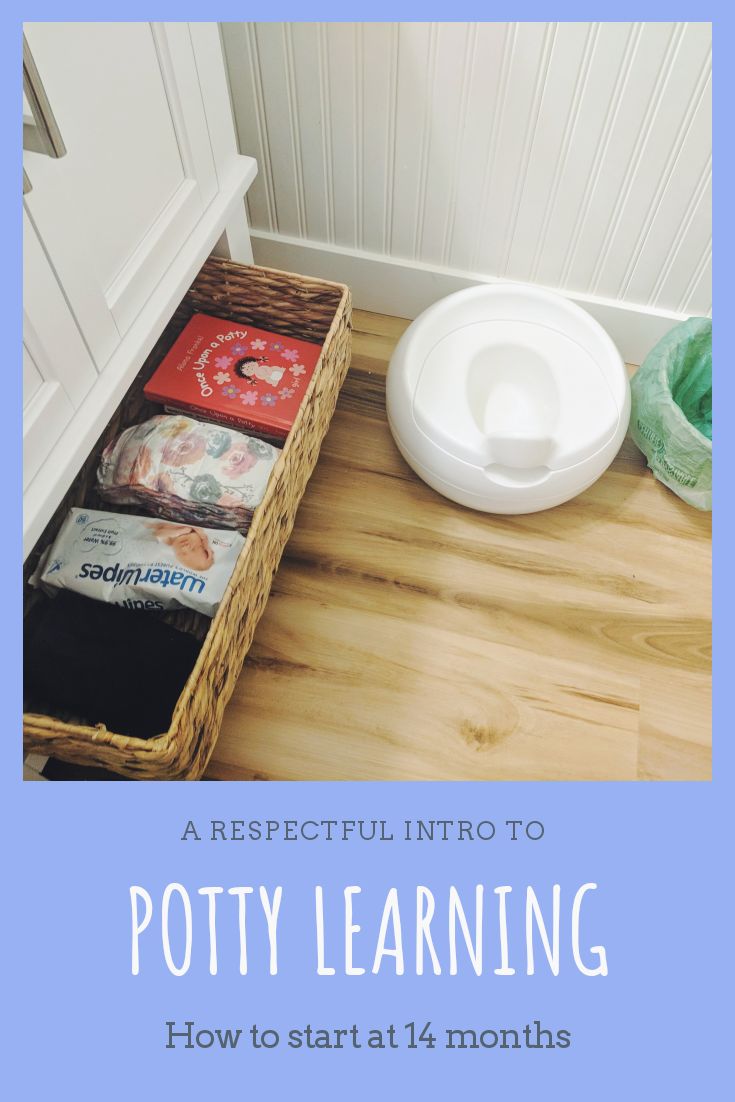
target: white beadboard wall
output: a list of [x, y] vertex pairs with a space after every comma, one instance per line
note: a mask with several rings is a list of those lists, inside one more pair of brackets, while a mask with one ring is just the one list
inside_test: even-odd
[[675, 317], [711, 312], [711, 25], [707, 23], [272, 23], [223, 23], [223, 35], [241, 151], [256, 156], [261, 172], [247, 195], [256, 260], [350, 281], [357, 305], [411, 316], [442, 294], [477, 280], [506, 278], [557, 288], [596, 310], [613, 330], [628, 330], [626, 355], [664, 331]]

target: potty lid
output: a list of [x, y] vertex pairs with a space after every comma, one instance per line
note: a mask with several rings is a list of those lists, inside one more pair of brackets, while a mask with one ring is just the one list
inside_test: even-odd
[[[588, 345], [553, 319], [537, 320], [486, 317], [437, 332], [435, 340], [424, 343], [425, 355], [415, 383], [412, 406], [415, 423], [434, 443], [449, 454], [475, 466], [540, 473], [561, 470], [588, 459], [608, 443], [618, 429], [626, 386], [625, 378], [617, 396], [608, 373]], [[617, 373], [624, 372], [621, 359], [607, 338], [617, 360]]]

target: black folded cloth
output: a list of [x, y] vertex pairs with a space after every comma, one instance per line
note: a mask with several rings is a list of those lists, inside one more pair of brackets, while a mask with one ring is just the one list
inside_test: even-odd
[[27, 697], [39, 699], [51, 708], [69, 711], [92, 725], [102, 723], [112, 732], [146, 739], [168, 731], [173, 710], [202, 646], [193, 636], [170, 627], [152, 613], [136, 611], [93, 600], [62, 590], [57, 597], [40, 601], [27, 616], [24, 625], [24, 690]]

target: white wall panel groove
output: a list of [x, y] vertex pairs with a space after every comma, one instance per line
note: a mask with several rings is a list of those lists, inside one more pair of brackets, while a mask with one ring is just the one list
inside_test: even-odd
[[706, 313], [711, 305], [711, 26], [707, 23], [230, 23], [223, 30], [241, 150], [258, 158], [262, 170], [247, 199], [254, 231], [481, 276], [527, 280], [582, 295], [674, 313]]
[[[544, 254], [552, 214], [555, 208], [563, 175], [566, 171], [583, 101], [588, 84], [594, 54], [600, 30], [598, 22], [586, 25], [569, 24], [562, 28], [557, 48], [571, 57], [572, 64], [560, 63], [555, 65], [553, 70], [558, 83], [550, 88], [549, 102], [555, 105], [549, 110], [550, 118], [545, 129], [545, 139], [534, 152], [534, 157], [526, 186], [527, 207], [524, 211], [524, 223], [530, 228], [525, 237], [525, 253], [521, 244], [515, 252], [516, 269], [526, 272], [531, 281], [537, 281], [541, 259]], [[537, 230], [529, 220], [535, 216], [539, 221]], [[553, 159], [554, 167], [550, 175], [547, 166]], [[575, 66], [574, 59], [578, 52], [580, 58]], [[578, 42], [580, 34], [584, 35], [583, 43]], [[564, 106], [568, 99], [568, 106], [565, 113]]]

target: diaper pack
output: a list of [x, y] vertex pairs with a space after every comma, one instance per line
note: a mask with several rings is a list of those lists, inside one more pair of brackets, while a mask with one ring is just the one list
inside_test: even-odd
[[102, 497], [113, 505], [138, 505], [142, 511], [186, 524], [232, 528], [244, 532], [248, 530], [254, 510], [263, 498], [270, 475], [281, 453], [271, 444], [232, 429], [197, 421], [181, 414], [155, 416], [124, 431], [104, 449], [98, 471], [98, 489]]

